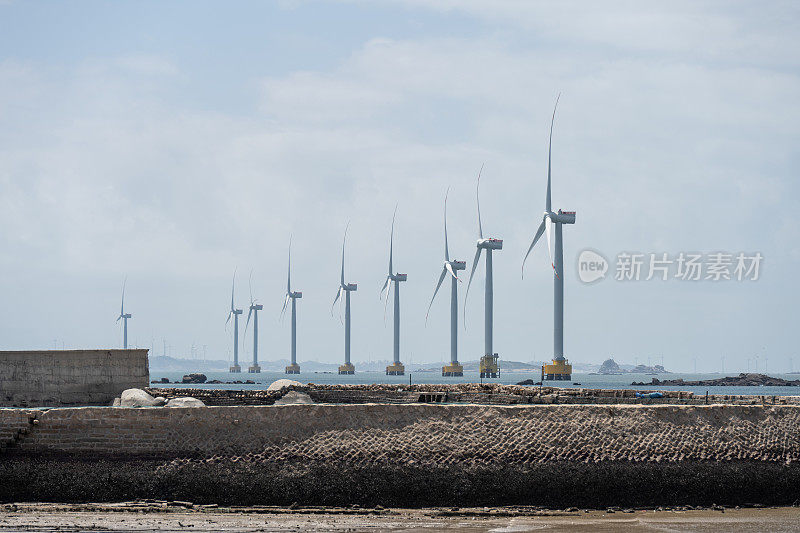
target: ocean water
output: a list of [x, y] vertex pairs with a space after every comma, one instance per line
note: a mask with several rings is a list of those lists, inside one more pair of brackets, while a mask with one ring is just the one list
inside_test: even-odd
[[[437, 372], [416, 372], [402, 376], [388, 376], [381, 372], [358, 372], [352, 375], [339, 375], [335, 373], [319, 373], [309, 372], [296, 375], [287, 375], [281, 372], [263, 372], [259, 374], [232, 374], [225, 372], [203, 372], [209, 380], [232, 381], [254, 380], [256, 384], [211, 384], [193, 385], [171, 384], [162, 386], [177, 387], [240, 390], [262, 390], [275, 380], [286, 378], [295, 380], [302, 383], [333, 384], [408, 384], [410, 379], [412, 384], [434, 384], [477, 383], [481, 381], [477, 372], [467, 373], [463, 377], [453, 378], [444, 378]], [[701, 387], [679, 386], [631, 386], [632, 382], [650, 382], [654, 376], [661, 380], [670, 379], [699, 380], [723, 377], [723, 374], [664, 374], [656, 376], [641, 374], [607, 375], [573, 374], [573, 380], [565, 382], [545, 382], [546, 386], [612, 389], [670, 390], [690, 391], [699, 394], [730, 394], [800, 396], [800, 387]], [[497, 379], [483, 379], [484, 383], [514, 384], [531, 378], [535, 383], [541, 377], [538, 372], [502, 372]], [[172, 381], [181, 380], [183, 372], [157, 372], [151, 372], [151, 381], [165, 377]], [[769, 373], [770, 376], [791, 380], [800, 379], [800, 374]], [[727, 375], [738, 375], [738, 373], [728, 373]]]

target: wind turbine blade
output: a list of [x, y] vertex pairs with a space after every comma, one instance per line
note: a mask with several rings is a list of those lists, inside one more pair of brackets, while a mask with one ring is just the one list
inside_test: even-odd
[[467, 299], [472, 280], [480, 259], [481, 251], [482, 253], [482, 248], [478, 248], [475, 257], [473, 261], [473, 265], [471, 271], [467, 289], [466, 290], [464, 300], [464, 324], [466, 329], [466, 307]]
[[539, 226], [532, 242], [527, 251], [523, 260], [522, 267], [522, 276], [524, 279], [524, 269], [525, 263], [531, 251], [535, 245], [541, 237], [545, 230], [546, 223], [544, 218]]
[[555, 270], [552, 253], [551, 242], [551, 234], [552, 222], [549, 216], [544, 218], [548, 251], [551, 264], [555, 272]]
[[481, 218], [480, 209], [479, 194], [479, 190], [480, 180], [484, 164], [482, 164], [478, 177], [477, 181], [476, 190], [477, 212], [478, 216], [479, 231], [479, 235], [482, 240], [483, 237]]
[[251, 317], [253, 311], [253, 307], [251, 306], [249, 309], [249, 310], [244, 331], [243, 339], [245, 335], [246, 336], [247, 331]]
[[290, 235], [290, 239], [288, 255], [288, 264], [287, 285], [287, 293], [291, 293], [291, 244], [292, 238]]
[[120, 318], [123, 314], [124, 316], [124, 300], [127, 277], [127, 275], [124, 279], [122, 291], [121, 306]]
[[231, 312], [229, 312], [225, 325], [225, 331], [227, 331], [227, 327], [230, 321], [231, 317], [234, 314]]
[[446, 192], [444, 204], [444, 225], [445, 247], [445, 261], [449, 263], [449, 248], [448, 244], [447, 223], [447, 201], [449, 193], [449, 185]]
[[383, 294], [385, 290], [386, 290], [390, 280], [390, 276], [387, 276], [380, 292], [380, 296], [379, 298], [383, 299]]
[[347, 232], [349, 228], [349, 221], [348, 221], [344, 235], [343, 239], [342, 254], [341, 271], [341, 275], [340, 284], [343, 288], [345, 284], [344, 269], [345, 271], [345, 248]]
[[393, 273], [393, 232], [395, 221], [397, 209], [397, 205], [396, 205], [392, 221], [390, 237], [390, 244], [389, 267], [389, 275], [391, 276]]
[[446, 271], [450, 273], [455, 280], [461, 281], [455, 273], [453, 269], [451, 264], [448, 261], [444, 266]]
[[426, 313], [426, 325], [428, 319], [429, 313], [433, 302], [447, 274], [447, 270], [443, 268], [441, 273], [433, 295], [429, 304], [428, 309]]
[[252, 268], [249, 277], [249, 284], [250, 298], [251, 306], [253, 302], [254, 302], [252, 290], [252, 277], [253, 271]]
[[388, 304], [390, 294], [392, 290], [392, 286], [390, 283], [389, 287], [388, 292], [387, 290], [384, 306], [384, 325], [386, 325], [386, 321]]
[[552, 136], [554, 121], [555, 116], [558, 102], [560, 98], [560, 93], [559, 93], [555, 104], [551, 122], [548, 150], [548, 176], [546, 196], [546, 211], [549, 212], [551, 211], [551, 158]]
[[287, 292], [286, 298], [285, 296], [283, 307], [280, 315], [281, 319], [283, 319], [288, 303], [290, 299], [290, 296]]
[[333, 310], [336, 304], [340, 297], [343, 290], [343, 286], [340, 286], [338, 290], [335, 298], [332, 304], [331, 311], [331, 316], [333, 316]]
[[[231, 303], [231, 312], [235, 311], [234, 310], [234, 303], [235, 285], [236, 267], [233, 274], [232, 284]], [[229, 313], [229, 317], [230, 319], [230, 315]]]

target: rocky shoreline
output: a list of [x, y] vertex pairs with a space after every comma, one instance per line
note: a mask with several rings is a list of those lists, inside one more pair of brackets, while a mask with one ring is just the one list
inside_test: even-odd
[[774, 386], [779, 387], [796, 386], [800, 387], [800, 380], [787, 380], [780, 378], [771, 377], [764, 374], [746, 373], [741, 373], [737, 376], [730, 376], [719, 378], [706, 380], [688, 381], [682, 379], [664, 380], [660, 380], [654, 377], [649, 383], [641, 382], [634, 382], [630, 384], [633, 386], [741, 386]]

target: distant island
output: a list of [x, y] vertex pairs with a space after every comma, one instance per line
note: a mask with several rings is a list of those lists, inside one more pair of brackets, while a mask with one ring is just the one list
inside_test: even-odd
[[657, 365], [649, 366], [640, 364], [630, 368], [623, 368], [612, 359], [607, 359], [601, 365], [597, 373], [605, 375], [618, 375], [628, 373], [658, 374], [669, 373], [662, 365]]
[[654, 377], [650, 383], [638, 382], [631, 383], [631, 385], [638, 386], [746, 386], [800, 386], [800, 380], [787, 380], [780, 378], [771, 377], [763, 374], [747, 373], [742, 373], [737, 376], [731, 376], [706, 380], [690, 381], [686, 381], [682, 379], [666, 380], [662, 381]]

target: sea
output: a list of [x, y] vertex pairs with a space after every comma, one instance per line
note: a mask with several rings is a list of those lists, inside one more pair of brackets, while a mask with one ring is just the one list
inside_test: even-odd
[[[357, 372], [352, 375], [342, 375], [326, 372], [305, 372], [298, 375], [287, 375], [282, 372], [263, 372], [258, 374], [218, 372], [203, 372], [208, 380], [231, 381], [253, 380], [255, 384], [189, 384], [171, 383], [167, 385], [156, 384], [152, 386], [239, 390], [262, 390], [275, 380], [288, 378], [304, 384], [410, 384], [498, 383], [509, 385], [530, 379], [537, 383], [541, 375], [537, 372], [502, 372], [497, 379], [481, 379], [477, 372], [466, 373], [463, 377], [445, 378], [436, 372], [414, 372], [401, 376], [389, 376], [382, 372]], [[800, 396], [800, 387], [777, 387], [665, 386], [657, 385], [633, 386], [633, 382], [649, 383], [655, 377], [660, 380], [682, 379], [689, 381], [714, 379], [739, 373], [715, 374], [674, 373], [657, 375], [636, 373], [616, 375], [584, 374], [574, 372], [572, 381], [545, 381], [546, 386], [573, 388], [653, 390], [676, 390], [693, 392], [697, 394], [763, 395]], [[171, 382], [180, 381], [185, 372], [163, 372], [153, 371], [150, 380], [166, 378]], [[790, 380], [800, 380], [800, 374], [769, 373], [770, 376]]]

